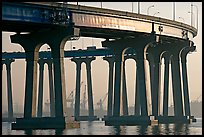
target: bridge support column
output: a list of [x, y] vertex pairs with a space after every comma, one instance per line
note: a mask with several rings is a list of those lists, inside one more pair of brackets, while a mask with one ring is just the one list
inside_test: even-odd
[[112, 111], [113, 113], [112, 107], [113, 109], [113, 75], [114, 61], [114, 57], [103, 57], [104, 60], [108, 61], [109, 65], [109, 74], [108, 89], [108, 103], [107, 116], [111, 116], [113, 115]]
[[186, 67], [187, 60], [186, 58], [188, 53], [195, 50], [195, 46], [191, 46], [193, 47], [186, 47], [182, 50], [181, 55], [182, 71], [183, 87], [184, 103], [185, 116], [191, 116], [190, 107], [190, 102], [189, 93], [188, 84], [187, 69], [187, 65]]
[[151, 87], [152, 107], [152, 114], [153, 116], [157, 116], [160, 115], [160, 98], [161, 90], [160, 92], [161, 82], [161, 57], [163, 50], [162, 46], [158, 44], [155, 44], [155, 45], [148, 48], [148, 58], [150, 69], [150, 73]]
[[38, 44], [40, 43], [38, 38], [34, 37], [32, 39], [32, 36], [28, 34], [27, 35], [21, 34], [16, 34], [11, 36], [11, 42], [20, 44], [24, 49], [26, 54], [26, 75], [25, 92], [24, 111], [24, 118], [31, 118], [36, 116], [36, 94], [37, 82], [37, 70], [38, 52]]
[[82, 61], [81, 59], [73, 58], [70, 60], [73, 61], [76, 63], [76, 85], [75, 100], [75, 110], [74, 108], [75, 112], [74, 115], [75, 117], [79, 117], [80, 115], [80, 89], [81, 75], [81, 65]]
[[126, 77], [125, 72], [126, 74], [125, 69], [125, 60], [123, 63], [123, 84], [122, 88], [123, 86], [122, 93], [122, 99], [123, 111], [123, 115], [128, 115], [128, 107], [127, 94], [126, 81]]
[[[92, 92], [92, 88], [91, 71], [91, 61], [95, 60], [95, 57], [88, 58], [88, 57], [86, 58], [73, 58], [70, 60], [75, 62], [77, 66], [76, 83], [76, 87], [75, 104], [75, 120], [78, 121], [92, 121], [97, 120], [99, 119], [95, 116], [94, 115], [93, 98]], [[88, 96], [88, 109], [89, 113], [88, 116], [80, 116], [80, 85], [81, 69], [81, 63], [84, 62], [85, 62], [86, 66], [87, 76], [87, 80]]]
[[123, 76], [122, 78], [123, 73], [122, 68], [123, 70], [122, 53], [121, 54], [120, 52], [116, 54], [115, 57], [115, 76], [114, 91], [114, 100], [113, 115], [114, 116], [116, 117], [121, 115], [122, 113], [121, 102], [122, 104], [121, 100], [122, 92], [121, 94], [122, 88], [122, 82]]
[[[156, 119], [157, 119], [159, 123], [189, 123], [191, 118], [183, 115], [183, 102], [181, 82], [180, 62], [180, 55], [182, 54], [183, 50], [186, 46], [189, 46], [190, 41], [188, 40], [168, 39], [163, 38], [161, 45], [162, 44], [164, 48], [164, 53], [161, 57], [163, 56], [165, 60], [165, 64], [164, 81], [164, 88], [163, 107], [163, 116], [157, 116]], [[168, 94], [169, 74], [169, 61], [171, 61], [172, 82], [173, 90], [174, 114], [174, 116], [168, 116]], [[187, 95], [184, 95], [185, 93], [183, 95], [184, 97], [184, 102], [185, 104], [185, 99]], [[184, 79], [183, 86], [185, 85], [185, 81]], [[181, 71], [185, 73], [185, 70]]]
[[[107, 47], [113, 50], [115, 55], [115, 70], [114, 101], [113, 116], [109, 117], [105, 120], [105, 125], [127, 125], [148, 124], [146, 125], [151, 124], [151, 122], [149, 114], [148, 103], [149, 99], [148, 95], [146, 82], [147, 76], [145, 73], [146, 69], [146, 51], [149, 46], [150, 43], [155, 42], [155, 36], [151, 34], [147, 36], [140, 36], [133, 38], [122, 38], [118, 40], [113, 40], [111, 41], [107, 40], [101, 43], [103, 47]], [[129, 48], [133, 48], [136, 52], [137, 58], [137, 77], [138, 85], [140, 86], [137, 86], [139, 94], [141, 110], [141, 115], [128, 116], [122, 115], [121, 110], [122, 98], [122, 94], [124, 74], [123, 69], [124, 57], [125, 53]]]
[[155, 103], [156, 99], [155, 101], [154, 88], [154, 79], [155, 73], [154, 75], [155, 70], [155, 66], [154, 59], [152, 56], [152, 54], [148, 54], [147, 57], [147, 58], [149, 62], [150, 76], [151, 91], [151, 110], [152, 110], [151, 114], [154, 115], [155, 113]]
[[6, 60], [2, 60], [2, 63], [6, 65], [7, 77], [7, 90], [8, 106], [8, 121], [12, 121], [14, 120], [13, 113], [13, 105], [12, 90], [12, 85], [11, 80], [12, 82], [11, 77], [11, 63], [15, 61], [14, 59], [4, 59]]
[[48, 59], [47, 62], [48, 67], [49, 81], [49, 89], [50, 93], [49, 91], [50, 95], [49, 93], [50, 97], [50, 115], [51, 117], [55, 117], [55, 96], [53, 88], [53, 70], [52, 66], [53, 62], [52, 59]]
[[183, 116], [183, 105], [182, 100], [181, 85], [180, 73], [179, 60], [179, 55], [173, 55], [172, 58], [172, 78], [173, 92], [174, 108], [175, 117], [176, 116]]
[[138, 55], [137, 64], [138, 80], [139, 78], [138, 84], [139, 82], [139, 93], [140, 97], [141, 111], [141, 116], [148, 116], [147, 98], [146, 88], [145, 77], [145, 67], [144, 62], [145, 64], [145, 58], [144, 60], [143, 55], [141, 56], [142, 55]]
[[44, 62], [45, 64], [44, 59], [39, 59], [38, 61], [40, 73], [39, 71], [39, 83], [38, 98], [38, 104], [37, 111], [38, 109], [37, 113], [37, 117], [42, 117], [43, 105], [43, 83], [44, 79], [43, 81], [44, 71]]
[[[71, 37], [79, 36], [79, 30], [73, 27], [67, 28], [69, 27], [63, 28], [59, 27], [59, 28], [46, 31], [36, 32], [32, 32], [28, 34], [14, 34], [11, 38], [12, 43], [16, 43], [21, 44], [24, 48], [26, 55], [26, 80], [25, 97], [24, 114], [24, 118], [20, 118], [16, 119], [16, 123], [12, 123], [12, 129], [53, 129], [59, 128], [57, 129], [62, 129], [66, 128], [66, 124], [64, 114], [65, 116], [66, 105], [65, 107], [66, 101], [65, 81], [64, 66], [64, 46], [67, 40], [71, 39]], [[37, 74], [37, 64], [40, 46], [45, 43], [47, 43], [51, 47], [51, 51], [53, 60], [54, 68], [54, 74], [55, 96], [55, 117], [41, 118], [35, 117], [36, 113], [36, 94], [37, 80], [36, 82]]]
[[134, 115], [136, 116], [140, 116], [141, 114], [141, 106], [140, 101], [141, 103], [140, 99], [140, 95], [139, 92], [140, 94], [139, 89], [139, 81], [138, 83], [139, 79], [138, 75], [139, 75], [137, 70], [137, 66], [136, 68], [136, 75], [135, 80], [136, 78], [135, 82], [136, 80], [135, 94], [135, 107], [134, 111], [135, 109]]
[[169, 91], [169, 65], [170, 61], [169, 63], [170, 58], [170, 54], [167, 52], [166, 53], [165, 52], [163, 56], [164, 58], [164, 62], [165, 66], [164, 73], [164, 88], [163, 103], [163, 116], [168, 116], [168, 105]]
[[85, 60], [87, 73], [87, 82], [88, 96], [88, 102], [89, 116], [92, 117], [94, 116], [93, 100], [92, 90], [92, 86], [91, 71], [91, 61], [95, 60], [95, 57], [91, 57], [93, 58], [88, 58]]
[[62, 48], [59, 49], [59, 47], [61, 43], [61, 40], [60, 43], [56, 43], [53, 41], [52, 49], [52, 53], [54, 68], [54, 79], [55, 97], [55, 117], [63, 118], [66, 114], [66, 110], [65, 103], [66, 105], [65, 99], [66, 95], [65, 86], [65, 81], [64, 64], [64, 59], [63, 55], [64, 49]]

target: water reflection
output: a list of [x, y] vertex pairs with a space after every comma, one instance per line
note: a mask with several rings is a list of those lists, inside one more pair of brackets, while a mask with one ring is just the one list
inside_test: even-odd
[[174, 127], [175, 135], [182, 135], [190, 133], [189, 132], [188, 124], [174, 124]]
[[126, 133], [126, 127], [124, 126], [113, 126], [115, 133], [115, 135], [125, 135]]
[[93, 132], [92, 134], [93, 130], [92, 128], [93, 122], [92, 121], [88, 121], [88, 132], [87, 130], [88, 135], [93, 135]]
[[55, 135], [62, 135], [64, 130], [65, 129], [55, 129]]
[[35, 135], [35, 130], [34, 133], [32, 129], [26, 129], [28, 130], [24, 130], [26, 136], [27, 135]]
[[161, 126], [153, 125], [155, 126], [151, 126], [152, 131], [151, 131], [153, 135], [159, 135], [160, 133]]
[[64, 131], [64, 129], [56, 129], [52, 130], [48, 129], [35, 130], [31, 129], [26, 129], [25, 131], [24, 129], [24, 134], [27, 135], [62, 135]]
[[202, 135], [202, 118], [201, 120], [195, 123], [187, 124], [168, 124], [150, 125], [146, 125], [126, 126], [105, 126], [105, 123], [102, 121], [98, 121], [90, 122], [86, 121], [80, 122], [80, 128], [68, 129], [55, 129], [49, 130], [51, 129], [41, 130], [31, 130], [33, 129], [27, 130], [11, 130], [11, 123], [5, 122], [7, 123], [2, 123], [2, 135], [192, 135], [194, 134], [199, 135], [197, 134]]

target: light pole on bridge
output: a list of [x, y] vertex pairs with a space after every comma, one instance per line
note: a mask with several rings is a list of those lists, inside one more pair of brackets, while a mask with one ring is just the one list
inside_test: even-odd
[[173, 2], [173, 19], [175, 22], [175, 2]]
[[191, 26], [193, 26], [193, 12], [191, 11], [189, 11], [187, 12], [191, 14]]
[[155, 6], [153, 5], [152, 5], [148, 7], [147, 11], [147, 15], [149, 15], [149, 9]]
[[197, 10], [197, 31], [198, 29], [198, 7], [195, 5], [191, 4], [191, 7], [195, 6]]

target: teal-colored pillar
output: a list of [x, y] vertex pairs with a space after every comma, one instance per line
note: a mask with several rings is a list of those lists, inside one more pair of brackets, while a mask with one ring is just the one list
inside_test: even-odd
[[113, 114], [113, 75], [114, 61], [114, 57], [103, 57], [104, 60], [108, 61], [109, 67], [109, 74], [108, 89], [108, 103], [107, 116], [112, 116]]
[[76, 58], [72, 58], [71, 61], [74, 61], [76, 64], [76, 86], [75, 99], [75, 103], [74, 116], [76, 117], [80, 116], [80, 88], [81, 74], [81, 65], [82, 61]]
[[138, 76], [139, 92], [140, 98], [141, 112], [141, 116], [148, 116], [147, 100], [146, 88], [145, 75], [145, 70], [144, 63], [145, 61], [143, 51], [140, 55], [140, 53], [137, 54], [137, 70]]
[[172, 66], [171, 64], [172, 70], [172, 77], [173, 93], [174, 109], [175, 116], [183, 116], [183, 104], [182, 99], [181, 86], [180, 71], [179, 55], [178, 54], [174, 54], [171, 59], [172, 59], [171, 62]]
[[37, 87], [37, 68], [38, 56], [39, 44], [41, 43], [38, 36], [30, 34], [15, 34], [10, 37], [12, 43], [17, 43], [21, 45], [24, 48], [26, 56], [26, 71], [25, 88], [25, 92], [24, 111], [24, 118], [31, 118], [36, 116], [36, 105]]
[[6, 65], [7, 77], [7, 96], [8, 100], [7, 98], [8, 104], [8, 118], [11, 119], [13, 118], [13, 105], [12, 90], [12, 85], [11, 70], [11, 63], [15, 61], [14, 59], [6, 59], [1, 62]]
[[123, 86], [122, 91], [122, 99], [123, 111], [123, 115], [128, 115], [128, 106], [127, 93], [126, 80], [126, 76], [125, 72], [126, 74], [125, 69], [125, 61], [123, 61], [123, 83], [121, 84], [123, 84], [122, 88]]
[[54, 90], [53, 85], [54, 87], [53, 80], [53, 65], [52, 67], [53, 63], [52, 59], [47, 59], [48, 70], [49, 80], [49, 88], [50, 102], [50, 115], [51, 117], [55, 117], [55, 97]]
[[122, 68], [123, 68], [122, 65], [123, 64], [122, 61], [122, 55], [119, 51], [119, 53], [116, 53], [115, 58], [115, 76], [114, 91], [114, 103], [113, 112], [113, 116], [120, 116], [121, 112], [121, 95], [122, 97], [121, 92], [122, 89], [121, 88], [122, 81], [121, 83], [122, 77], [122, 71], [123, 73]]
[[43, 83], [44, 79], [43, 81], [44, 71], [44, 63], [45, 63], [44, 59], [39, 59], [38, 63], [39, 65], [39, 72], [40, 70], [39, 75], [39, 83], [38, 98], [38, 102], [37, 113], [37, 117], [42, 117], [43, 105]]
[[165, 66], [164, 71], [164, 88], [163, 92], [164, 90], [163, 99], [163, 116], [168, 116], [168, 105], [169, 91], [169, 68], [170, 58], [170, 54], [167, 52], [165, 52], [163, 56], [164, 56], [164, 62]]
[[186, 58], [189, 52], [193, 52], [194, 51], [196, 47], [194, 46], [190, 46], [192, 47], [187, 47], [182, 50], [181, 55], [182, 72], [183, 85], [183, 89], [184, 103], [185, 116], [191, 116], [190, 107], [190, 102], [189, 93], [188, 82], [187, 67], [187, 60]]
[[89, 116], [94, 116], [94, 111], [93, 100], [92, 85], [92, 80], [91, 76], [92, 78], [91, 73], [91, 61], [95, 60], [95, 57], [91, 57], [93, 58], [88, 58], [85, 60], [87, 73], [87, 82], [88, 96], [88, 104], [89, 112]]

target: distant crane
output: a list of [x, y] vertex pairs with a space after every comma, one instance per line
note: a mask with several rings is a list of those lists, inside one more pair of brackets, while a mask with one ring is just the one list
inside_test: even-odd
[[[70, 107], [73, 108], [74, 108], [74, 99], [75, 101], [74, 96], [74, 92], [76, 88], [73, 90], [72, 90], [66, 100], [66, 102], [71, 102]], [[83, 80], [80, 84], [80, 88], [82, 86], [83, 82]]]
[[102, 112], [103, 108], [103, 104], [105, 100], [107, 97], [108, 93], [106, 93], [104, 97], [97, 102], [97, 106], [98, 105], [101, 112]]

